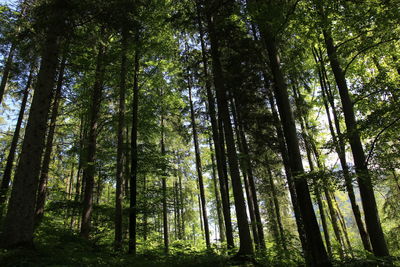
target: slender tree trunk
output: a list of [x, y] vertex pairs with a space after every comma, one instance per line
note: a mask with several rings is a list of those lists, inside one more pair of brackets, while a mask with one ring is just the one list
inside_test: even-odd
[[182, 180], [182, 176], [180, 175], [178, 176], [179, 190], [179, 195], [181, 206], [181, 230], [182, 238], [185, 239], [185, 221], [184, 212], [185, 204], [183, 196]]
[[[322, 200], [319, 184], [314, 180], [314, 193], [316, 198], [319, 211], [325, 239], [325, 242], [328, 254], [331, 259], [332, 257], [332, 249], [330, 236], [326, 217], [324, 207]], [[307, 157], [307, 159], [309, 163], [310, 170], [311, 172], [315, 172], [314, 164], [312, 158], [311, 150], [309, 140], [309, 138], [306, 132], [306, 128], [304, 124], [303, 118], [299, 115], [300, 124], [301, 126], [302, 136], [305, 146]], [[299, 100], [298, 99], [296, 95], [296, 99], [297, 105]], [[301, 110], [300, 113], [302, 113]]]
[[122, 190], [123, 178], [124, 156], [124, 141], [125, 119], [125, 103], [126, 87], [127, 65], [127, 57], [128, 35], [128, 30], [126, 26], [123, 26], [122, 30], [121, 51], [120, 81], [119, 88], [119, 105], [118, 116], [117, 147], [116, 177], [116, 184], [115, 207], [115, 226], [114, 245], [116, 250], [121, 250], [122, 244]]
[[183, 239], [182, 228], [182, 204], [180, 196], [180, 188], [181, 174], [178, 166], [177, 173], [177, 178], [175, 190], [177, 206], [176, 205], [177, 211], [177, 219], [178, 235], [178, 239], [181, 240]]
[[205, 83], [206, 92], [207, 96], [208, 108], [212, 130], [212, 136], [214, 144], [216, 161], [221, 195], [221, 200], [225, 226], [227, 245], [228, 249], [234, 248], [234, 243], [232, 226], [230, 209], [229, 192], [228, 187], [225, 181], [227, 181], [227, 172], [226, 167], [225, 152], [223, 144], [225, 142], [219, 137], [224, 135], [218, 129], [218, 125], [215, 107], [215, 102], [213, 94], [211, 88], [211, 80], [208, 73], [208, 63], [206, 47], [204, 39], [204, 31], [201, 19], [201, 11], [199, 1], [197, 1], [197, 15], [201, 46], [202, 50], [202, 58], [203, 68]]
[[66, 63], [66, 55], [67, 51], [65, 51], [60, 65], [58, 76], [57, 84], [55, 93], [54, 98], [49, 127], [47, 137], [45, 150], [43, 158], [41, 170], [40, 174], [39, 183], [36, 202], [35, 219], [35, 227], [39, 226], [43, 217], [46, 198], [47, 192], [47, 185], [49, 173], [49, 168], [53, 146], [53, 142], [55, 133], [56, 125], [62, 93], [62, 88], [64, 76], [65, 67]]
[[[353, 103], [350, 96], [344, 72], [339, 62], [338, 56], [330, 30], [324, 28], [323, 32], [325, 43], [331, 67], [339, 90], [348, 137], [353, 156], [362, 203], [365, 216], [365, 220], [373, 251], [375, 256], [388, 256], [390, 255], [381, 225], [376, 202], [372, 183], [359, 133], [355, 116]], [[326, 20], [322, 6], [319, 4], [319, 11], [323, 17], [323, 21], [326, 22]]]
[[344, 260], [344, 249], [343, 251], [344, 245], [345, 245], [341, 235], [337, 216], [336, 212], [333, 206], [332, 200], [330, 196], [328, 188], [324, 185], [324, 191], [325, 197], [327, 201], [329, 211], [332, 225], [336, 239], [339, 245], [339, 253], [341, 260]]
[[23, 95], [19, 113], [13, 136], [10, 147], [9, 153], [7, 157], [6, 165], [4, 171], [3, 177], [0, 189], [0, 217], [2, 217], [4, 208], [11, 179], [11, 176], [14, 163], [15, 155], [19, 140], [21, 127], [23, 120], [28, 99], [29, 94], [29, 90], [31, 87], [34, 69], [34, 67], [32, 63], [31, 68], [25, 88], [23, 92]]
[[31, 107], [21, 151], [20, 155], [20, 159], [15, 173], [11, 195], [5, 220], [0, 244], [2, 247], [31, 246], [33, 240], [34, 224], [35, 204], [41, 158], [45, 142], [47, 120], [55, 81], [54, 80], [58, 63], [59, 47], [59, 36], [64, 32], [63, 25], [64, 16], [65, 9], [57, 7], [62, 4], [60, 0], [54, 0], [54, 23], [49, 24], [46, 35], [42, 53], [42, 59]]
[[[165, 254], [169, 254], [169, 242], [168, 221], [168, 217], [167, 196], [167, 191], [166, 170], [164, 167], [162, 177], [162, 193], [163, 225], [164, 249]], [[165, 142], [164, 137], [165, 139], [164, 118], [164, 111], [162, 107], [161, 116], [161, 155], [164, 157], [166, 153], [165, 148]], [[163, 95], [161, 91], [161, 96]]]
[[[143, 212], [143, 238], [146, 242], [147, 241], [148, 229], [148, 210], [145, 204]], [[146, 175], [144, 175], [143, 180], [143, 194], [145, 198], [146, 200], [147, 198], [147, 180]]]
[[212, 147], [211, 138], [209, 139], [209, 143], [211, 154], [211, 162], [212, 174], [211, 172], [213, 182], [214, 184], [214, 192], [216, 199], [216, 206], [218, 221], [219, 232], [220, 236], [220, 240], [221, 242], [225, 242], [226, 240], [225, 235], [225, 231], [223, 218], [222, 211], [220, 194], [218, 190], [216, 174], [215, 158], [213, 149]]
[[[307, 112], [303, 107], [304, 100], [295, 85], [293, 87], [293, 94], [295, 99], [298, 112], [298, 118], [300, 122], [302, 133], [303, 138], [305, 145], [307, 156], [310, 166], [311, 172], [314, 172], [315, 170], [312, 158], [312, 152], [314, 153], [317, 164], [319, 171], [324, 169], [322, 164], [320, 161], [319, 154], [317, 150], [313, 136], [308, 131], [310, 128], [308, 124], [307, 117]], [[332, 249], [329, 236], [327, 225], [327, 220], [325, 214], [323, 205], [322, 200], [320, 188], [321, 186], [324, 193], [328, 204], [328, 208], [334, 233], [339, 245], [339, 251], [340, 259], [343, 260], [344, 258], [343, 247], [343, 243], [341, 238], [336, 215], [332, 205], [332, 203], [328, 193], [329, 193], [326, 185], [320, 185], [317, 183], [315, 183], [315, 193], [320, 211], [321, 219], [323, 225], [326, 243], [329, 256], [332, 258]]]
[[253, 204], [258, 235], [261, 250], [266, 250], [265, 244], [265, 240], [259, 204], [257, 196], [257, 192], [251, 163], [250, 156], [249, 148], [244, 129], [244, 124], [245, 120], [242, 117], [240, 111], [242, 110], [238, 96], [236, 95], [234, 98], [234, 106], [237, 114], [238, 126], [239, 134], [238, 139], [240, 138], [242, 146], [244, 158], [245, 167], [248, 177], [249, 186], [252, 197]]
[[[223, 123], [225, 139], [227, 147], [227, 153], [234, 197], [234, 201], [236, 210], [236, 216], [238, 221], [238, 225], [240, 241], [240, 247], [237, 257], [244, 256], [253, 255], [253, 245], [248, 224], [246, 206], [243, 192], [243, 188], [240, 177], [237, 154], [230, 117], [227, 98], [227, 92], [224, 81], [222, 67], [220, 60], [219, 42], [215, 28], [219, 26], [218, 22], [222, 22], [225, 18], [220, 14], [214, 16], [210, 13], [213, 5], [210, 1], [206, 1], [209, 37], [211, 45], [211, 53], [213, 64], [214, 83], [217, 93], [217, 99], [218, 111]], [[216, 4], [221, 4], [218, 0]]]
[[[272, 92], [267, 84], [266, 88], [267, 92], [267, 97], [270, 104], [277, 136], [279, 148], [287, 180], [289, 190], [296, 222], [297, 229], [299, 234], [299, 238], [301, 243], [303, 252], [306, 260], [312, 258], [306, 254], [310, 252], [307, 250], [306, 236], [303, 220], [302, 219], [298, 202], [297, 195], [291, 171], [289, 161], [287, 149], [284, 138], [283, 132], [280, 121], [278, 113], [276, 109], [274, 100]], [[266, 78], [266, 76], [263, 77]]]
[[207, 249], [210, 249], [210, 237], [208, 219], [206, 203], [204, 186], [202, 170], [201, 156], [200, 151], [196, 124], [195, 119], [195, 115], [193, 103], [192, 98], [192, 89], [190, 81], [188, 85], [189, 93], [189, 97], [191, 116], [191, 120], [193, 139], [195, 150], [196, 165], [200, 194], [201, 205], [202, 209], [201, 212], [203, 219], [204, 227], [204, 231]]
[[13, 59], [15, 51], [16, 48], [14, 43], [12, 43], [6, 60], [4, 66], [3, 75], [0, 84], [0, 103], [2, 102], [5, 91], [9, 77], [13, 61]]
[[178, 185], [177, 181], [174, 181], [174, 220], [174, 224], [175, 240], [179, 240], [180, 238], [180, 217], [179, 210], [180, 212], [179, 203], [179, 198]]
[[83, 203], [83, 208], [80, 235], [87, 240], [89, 237], [91, 225], [91, 219], [93, 208], [93, 194], [95, 169], [98, 129], [98, 122], [100, 114], [100, 106], [101, 106], [105, 66], [104, 58], [105, 54], [105, 48], [101, 41], [99, 44], [97, 59], [94, 85], [92, 90], [90, 107], [89, 118], [89, 131], [87, 141], [87, 151], [85, 165], [83, 169], [83, 180], [85, 181]]
[[[319, 60], [321, 64], [321, 68], [318, 72], [325, 110], [327, 115], [328, 123], [333, 142], [341, 164], [343, 175], [345, 182], [346, 190], [347, 190], [353, 213], [362, 242], [365, 250], [372, 252], [368, 234], [365, 229], [364, 224], [361, 217], [361, 213], [357, 203], [352, 182], [352, 178], [349, 169], [346, 159], [345, 152], [345, 146], [343, 138], [341, 132], [340, 125], [335, 106], [333, 97], [328, 97], [329, 93], [327, 87], [331, 87], [330, 86], [325, 78], [325, 73], [324, 64], [322, 60], [321, 55], [317, 60], [317, 52], [313, 51], [316, 63], [318, 63]], [[330, 102], [334, 118], [335, 124], [335, 128], [333, 124], [329, 107]]]
[[268, 174], [268, 182], [270, 186], [272, 197], [275, 215], [279, 230], [280, 238], [279, 236], [280, 245], [286, 253], [287, 251], [285, 232], [283, 226], [281, 215], [279, 202], [275, 184], [274, 182], [273, 175], [269, 161], [269, 158], [267, 154], [266, 157], [266, 163]]
[[335, 209], [337, 212], [340, 224], [342, 228], [345, 239], [348, 247], [348, 251], [349, 251], [351, 256], [354, 257], [353, 249], [352, 248], [348, 234], [348, 232], [344, 218], [339, 206], [336, 199], [334, 192], [330, 192], [334, 203], [335, 203]]
[[[257, 224], [255, 213], [254, 198], [253, 193], [250, 189], [248, 174], [247, 163], [243, 157], [239, 160], [242, 173], [244, 183], [245, 191], [247, 198], [247, 202], [249, 213], [251, 224], [251, 230], [253, 234], [253, 239], [257, 249], [259, 250], [261, 247]], [[239, 130], [238, 121], [238, 115], [232, 98], [231, 101], [231, 109], [234, 121], [234, 127], [237, 139], [237, 143], [238, 145], [239, 151], [244, 157], [248, 156], [244, 151], [243, 145]]]
[[129, 123], [127, 123], [125, 129], [125, 134], [126, 136], [124, 146], [125, 163], [124, 172], [124, 178], [122, 191], [123, 196], [128, 200], [130, 196], [129, 185], [131, 173], [130, 168], [131, 161], [130, 148], [130, 137], [129, 133], [130, 129], [129, 127]]
[[[138, 161], [137, 141], [138, 135], [138, 125], [139, 85], [139, 77], [140, 59], [139, 50], [137, 47], [136, 49], [134, 61], [134, 86], [133, 91], [132, 114], [131, 144], [131, 161], [130, 194], [130, 204], [129, 227], [129, 252], [134, 255], [136, 254], [137, 246], [136, 238], [137, 232], [136, 228], [137, 222], [137, 183]], [[135, 34], [135, 41], [136, 45], [139, 45], [139, 34], [138, 30]]]
[[309, 254], [312, 258], [308, 260], [309, 264], [315, 266], [332, 266], [325, 249], [315, 214], [313, 208], [308, 185], [306, 180], [300, 177], [304, 172], [295, 123], [290, 105], [288, 93], [283, 74], [281, 70], [276, 41], [271, 30], [267, 26], [262, 32], [269, 58], [270, 67], [274, 78], [274, 83], [275, 95], [281, 119], [282, 126], [287, 146], [289, 157], [289, 162], [294, 180], [298, 201], [299, 207], [302, 217], [305, 229]]

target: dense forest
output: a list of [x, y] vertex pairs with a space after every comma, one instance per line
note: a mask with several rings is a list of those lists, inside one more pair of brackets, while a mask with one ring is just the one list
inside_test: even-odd
[[400, 134], [400, 34], [400, 0], [13, 0], [0, 3], [0, 266], [379, 266], [395, 266], [400, 263]]

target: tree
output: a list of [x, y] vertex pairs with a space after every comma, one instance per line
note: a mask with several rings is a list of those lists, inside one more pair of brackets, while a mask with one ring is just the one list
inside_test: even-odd
[[5, 219], [1, 245], [4, 247], [27, 246], [31, 246], [32, 242], [34, 227], [34, 214], [37, 184], [40, 170], [40, 161], [44, 146], [47, 120], [52, 96], [52, 92], [60, 47], [60, 38], [66, 30], [65, 26], [66, 12], [70, 7], [70, 3], [62, 1], [54, 0], [49, 3], [47, 11], [48, 11], [46, 19], [49, 26], [45, 33], [45, 41], [42, 49], [41, 64], [38, 76], [25, 133], [19, 162], [14, 177], [14, 183], [8, 207], [7, 215]]

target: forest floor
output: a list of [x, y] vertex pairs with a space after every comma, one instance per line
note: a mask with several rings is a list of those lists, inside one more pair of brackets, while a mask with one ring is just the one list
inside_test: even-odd
[[[259, 256], [255, 262], [241, 263], [233, 262], [230, 258], [211, 251], [198, 251], [185, 247], [171, 247], [171, 253], [167, 256], [163, 253], [162, 248], [149, 249], [144, 252], [140, 252], [136, 257], [129, 255], [125, 252], [116, 253], [110, 245], [110, 242], [106, 243], [102, 243], [97, 241], [88, 241], [80, 238], [78, 234], [66, 229], [55, 227], [52, 225], [42, 225], [37, 231], [34, 248], [30, 249], [0, 250], [0, 267], [11, 267], [56, 266], [69, 266], [73, 267], [84, 266], [129, 266], [142, 267], [163, 266], [180, 267], [203, 266], [207, 267], [230, 266], [243, 266], [247, 267], [254, 266], [304, 266], [301, 262], [288, 261], [282, 258], [271, 260], [267, 256], [260, 258]], [[344, 263], [336, 262], [333, 266], [377, 266], [375, 262], [368, 261], [359, 259]]]
[[131, 266], [139, 267], [164, 266], [171, 266], [175, 267], [184, 266], [210, 266], [214, 267], [221, 266], [232, 266], [228, 261], [227, 257], [208, 252], [183, 251], [174, 251], [171, 255], [165, 256], [161, 249], [148, 250], [135, 257], [129, 255], [125, 252], [118, 253], [114, 252], [111, 246], [94, 241], [86, 241], [71, 231], [63, 229], [45, 226], [38, 229], [33, 249], [0, 250], [0, 267], [17, 266], [25, 267], [38, 266]]

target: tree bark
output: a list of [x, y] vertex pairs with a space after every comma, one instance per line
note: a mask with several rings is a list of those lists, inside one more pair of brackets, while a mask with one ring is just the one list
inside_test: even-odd
[[307, 250], [306, 236], [304, 226], [300, 211], [295, 187], [290, 167], [287, 149], [278, 113], [275, 106], [275, 103], [272, 91], [267, 84], [266, 88], [267, 92], [267, 98], [269, 102], [274, 122], [275, 129], [277, 134], [279, 149], [284, 167], [286, 177], [290, 194], [297, 227], [302, 248], [306, 260], [312, 258], [306, 254], [310, 252]]
[[5, 91], [9, 77], [13, 61], [13, 59], [15, 51], [16, 48], [14, 43], [12, 43], [7, 57], [6, 61], [4, 65], [3, 75], [0, 84], [0, 105], [2, 101]]
[[249, 179], [249, 175], [247, 165], [247, 163], [244, 158], [249, 155], [244, 153], [244, 149], [243, 140], [241, 136], [238, 124], [238, 116], [235, 105], [233, 99], [231, 99], [231, 107], [232, 115], [234, 122], [234, 127], [237, 140], [237, 144], [240, 152], [243, 156], [239, 161], [240, 162], [240, 166], [242, 173], [247, 201], [251, 225], [251, 230], [253, 234], [253, 239], [257, 250], [261, 249], [261, 245], [258, 231], [256, 218], [255, 211], [253, 191], [250, 190]]
[[225, 230], [222, 212], [221, 199], [217, 184], [216, 172], [215, 159], [214, 152], [212, 147], [211, 138], [209, 139], [209, 143], [211, 154], [211, 163], [212, 173], [211, 173], [214, 186], [214, 192], [216, 199], [216, 207], [218, 220], [218, 224], [220, 237], [221, 244], [222, 243], [226, 241], [225, 233]]
[[[168, 217], [167, 196], [166, 171], [164, 168], [164, 172], [162, 175], [162, 197], [163, 217], [163, 226], [164, 246], [164, 250], [165, 254], [169, 254], [169, 242], [168, 221]], [[164, 128], [164, 115], [162, 110], [161, 119], [161, 155], [165, 157], [165, 152], [164, 133], [165, 129]]]
[[247, 173], [250, 191], [251, 192], [254, 209], [255, 219], [257, 228], [260, 247], [262, 250], [266, 250], [264, 233], [259, 204], [257, 196], [257, 192], [253, 173], [253, 169], [251, 164], [249, 148], [245, 133], [244, 127], [245, 119], [242, 118], [241, 110], [244, 108], [240, 104], [239, 97], [236, 95], [234, 95], [234, 106], [233, 110], [236, 110], [237, 115], [239, 136], [238, 137], [241, 141], [243, 151], [244, 159], [245, 169]]
[[114, 242], [115, 250], [121, 250], [122, 244], [122, 192], [123, 176], [124, 158], [124, 150], [125, 152], [124, 143], [125, 117], [126, 80], [127, 72], [127, 57], [128, 35], [128, 30], [126, 26], [122, 26], [121, 53], [120, 77], [119, 92], [119, 104], [118, 115], [117, 146], [116, 178], [115, 212], [115, 225]]
[[302, 217], [306, 234], [308, 248], [311, 258], [307, 261], [314, 266], [332, 266], [325, 249], [315, 214], [313, 208], [308, 185], [306, 180], [300, 177], [304, 172], [295, 123], [290, 105], [288, 93], [283, 74], [281, 70], [276, 41], [270, 29], [266, 26], [261, 32], [268, 52], [269, 61], [275, 84], [274, 89], [280, 116], [289, 156], [289, 162], [294, 180], [298, 200], [299, 207]]
[[287, 251], [286, 241], [285, 232], [283, 226], [281, 215], [279, 202], [275, 184], [274, 181], [273, 175], [269, 161], [269, 158], [267, 154], [266, 159], [266, 163], [268, 174], [268, 182], [270, 186], [272, 197], [275, 215], [278, 226], [280, 237], [279, 236], [280, 245], [286, 253]]
[[59, 107], [62, 95], [62, 88], [63, 84], [65, 67], [66, 65], [67, 51], [65, 51], [59, 68], [58, 79], [55, 93], [54, 98], [50, 121], [49, 128], [47, 136], [46, 145], [44, 154], [42, 164], [39, 181], [36, 203], [35, 212], [35, 227], [38, 227], [43, 217], [47, 191], [47, 185], [49, 174], [49, 168], [53, 147], [53, 143], [55, 132], [57, 119], [58, 115]]
[[201, 206], [202, 208], [201, 213], [203, 218], [205, 239], [207, 248], [209, 250], [211, 246], [210, 241], [210, 237], [208, 219], [207, 211], [205, 194], [203, 177], [202, 170], [201, 156], [200, 151], [196, 124], [194, 107], [192, 99], [192, 86], [190, 82], [188, 82], [189, 98], [190, 109], [191, 117], [191, 124], [192, 128], [193, 140], [195, 151], [196, 167], [198, 178], [199, 187], [200, 193]]
[[[139, 101], [138, 103], [139, 95], [139, 74], [140, 62], [139, 48], [137, 47], [135, 52], [134, 65], [134, 86], [133, 91], [132, 114], [131, 144], [131, 157], [130, 198], [129, 228], [129, 252], [135, 255], [137, 247], [136, 241], [137, 207], [137, 183], [138, 161], [137, 141], [138, 137], [138, 109]], [[136, 45], [139, 45], [139, 34], [137, 31], [135, 34], [135, 41]]]
[[[220, 60], [219, 41], [216, 34], [215, 27], [219, 27], [218, 21], [220, 22], [226, 18], [220, 14], [214, 16], [210, 13], [214, 5], [207, 1], [206, 2], [209, 35], [211, 46], [211, 53], [213, 64], [213, 69], [214, 83], [217, 93], [217, 101], [218, 111], [223, 123], [223, 127], [227, 149], [227, 153], [234, 197], [236, 212], [238, 223], [240, 242], [240, 248], [237, 257], [253, 255], [253, 245], [248, 224], [246, 207], [243, 192], [243, 188], [240, 177], [239, 170], [238, 161], [233, 133], [228, 106], [227, 95], [227, 91], [225, 87], [222, 68]], [[216, 2], [220, 5], [220, 0]]]
[[55, 8], [53, 15], [54, 23], [50, 24], [47, 30], [44, 44], [42, 50], [42, 59], [31, 107], [21, 151], [18, 165], [16, 169], [12, 191], [5, 220], [0, 244], [2, 247], [31, 246], [33, 242], [35, 204], [41, 158], [45, 142], [46, 129], [56, 71], [58, 63], [59, 47], [59, 38], [63, 33], [64, 29], [63, 22], [65, 15], [65, 8], [62, 1], [54, 0], [53, 4]]
[[[378, 257], [390, 255], [381, 225], [370, 174], [368, 168], [364, 151], [361, 141], [354, 112], [353, 102], [352, 102], [344, 73], [340, 64], [332, 36], [329, 29], [323, 29], [323, 33], [328, 56], [338, 89], [341, 100], [345, 122], [347, 130], [347, 134], [352, 152], [356, 171], [357, 177], [363, 208], [365, 215], [365, 220], [371, 243], [374, 255]], [[324, 22], [327, 22], [322, 6], [319, 4], [319, 11]]]
[[[349, 169], [346, 159], [345, 150], [345, 146], [340, 127], [340, 125], [337, 113], [335, 106], [333, 97], [329, 96], [330, 94], [328, 88], [330, 86], [328, 82], [325, 78], [326, 77], [326, 73], [322, 59], [321, 54], [317, 60], [317, 51], [313, 51], [316, 63], [320, 62], [321, 68], [318, 72], [319, 79], [322, 93], [325, 110], [327, 114], [328, 123], [333, 142], [334, 142], [335, 149], [338, 155], [342, 169], [346, 188], [351, 205], [353, 213], [360, 236], [365, 250], [372, 252], [368, 234], [365, 229], [364, 224], [361, 217], [361, 213], [357, 203], [352, 182], [352, 178]], [[331, 105], [335, 126], [333, 124], [330, 112], [329, 104]]]
[[[91, 223], [91, 219], [93, 208], [93, 196], [96, 156], [98, 129], [98, 122], [100, 114], [100, 110], [102, 99], [105, 68], [104, 55], [105, 57], [105, 48], [101, 41], [98, 46], [98, 50], [95, 75], [95, 80], [91, 95], [89, 115], [89, 130], [86, 149], [87, 151], [85, 164], [83, 170], [83, 180], [85, 181], [83, 201], [83, 208], [80, 234], [83, 238], [88, 239], [90, 234]], [[102, 36], [104, 30], [102, 28]]]
[[202, 51], [202, 58], [205, 86], [207, 96], [208, 108], [212, 130], [212, 138], [213, 138], [217, 168], [221, 197], [222, 208], [225, 225], [225, 230], [227, 245], [228, 249], [234, 248], [234, 243], [232, 226], [230, 209], [229, 192], [227, 184], [227, 172], [226, 167], [225, 152], [223, 144], [225, 139], [219, 137], [224, 135], [218, 129], [218, 125], [215, 107], [215, 102], [211, 87], [211, 80], [208, 71], [208, 63], [206, 47], [204, 39], [204, 31], [201, 16], [201, 10], [199, 2], [197, 0], [197, 17], [200, 36], [200, 40]]
[[10, 147], [9, 153], [7, 157], [6, 164], [0, 189], [0, 217], [2, 217], [4, 208], [11, 179], [11, 176], [14, 163], [15, 155], [17, 148], [20, 135], [21, 126], [23, 121], [24, 116], [29, 94], [29, 90], [31, 87], [34, 69], [33, 65], [32, 63], [31, 68], [25, 88], [23, 92], [23, 95], [19, 113], [13, 136]]

